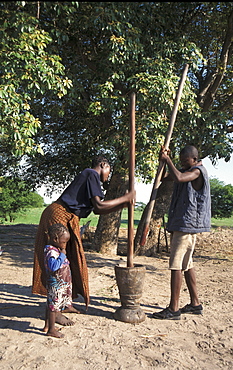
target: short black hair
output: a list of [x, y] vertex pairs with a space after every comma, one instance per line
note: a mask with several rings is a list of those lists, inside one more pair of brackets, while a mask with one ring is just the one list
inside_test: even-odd
[[70, 233], [69, 232], [68, 228], [64, 225], [60, 223], [58, 223], [51, 225], [48, 229], [48, 234], [51, 239], [54, 239], [55, 237], [59, 237], [65, 233], [66, 232]]
[[196, 147], [192, 145], [188, 145], [186, 146], [180, 151], [180, 155], [186, 155], [190, 157], [198, 159], [198, 151]]
[[92, 168], [96, 167], [100, 164], [102, 163], [106, 163], [110, 166], [109, 160], [104, 156], [100, 155], [96, 156], [95, 156], [92, 161]]

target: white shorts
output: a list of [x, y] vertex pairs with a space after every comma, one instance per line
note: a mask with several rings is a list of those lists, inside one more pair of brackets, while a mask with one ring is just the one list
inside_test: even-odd
[[171, 233], [170, 240], [170, 250], [169, 269], [174, 270], [179, 270], [186, 271], [192, 268], [193, 268], [193, 263], [192, 256], [193, 254], [196, 241], [196, 234], [191, 234], [178, 231], [175, 231]]

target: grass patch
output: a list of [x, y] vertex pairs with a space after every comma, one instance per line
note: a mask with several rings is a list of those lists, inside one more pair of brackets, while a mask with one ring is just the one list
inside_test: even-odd
[[211, 221], [211, 226], [214, 228], [221, 227], [232, 228], [233, 226], [233, 216], [230, 218], [226, 218], [220, 219], [212, 218]]
[[39, 224], [40, 218], [42, 213], [45, 208], [46, 207], [43, 207], [39, 208], [31, 208], [24, 211], [26, 212], [20, 212], [22, 213], [18, 214], [16, 218], [13, 222], [5, 221], [2, 219], [0, 219], [0, 223], [5, 225], [24, 224]]

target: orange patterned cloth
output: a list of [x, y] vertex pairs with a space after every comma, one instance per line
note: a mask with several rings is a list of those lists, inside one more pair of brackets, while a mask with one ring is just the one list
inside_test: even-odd
[[33, 274], [32, 293], [47, 296], [46, 283], [46, 274], [44, 264], [44, 248], [48, 243], [48, 239], [47, 232], [50, 225], [57, 223], [62, 223], [69, 229], [70, 235], [70, 239], [67, 245], [67, 258], [69, 259], [72, 276], [72, 297], [77, 298], [78, 294], [82, 295], [85, 301], [87, 310], [90, 299], [89, 294], [88, 271], [85, 256], [80, 234], [79, 221], [79, 217], [69, 211], [61, 201], [56, 201], [47, 207], [42, 213], [36, 236], [35, 245]]

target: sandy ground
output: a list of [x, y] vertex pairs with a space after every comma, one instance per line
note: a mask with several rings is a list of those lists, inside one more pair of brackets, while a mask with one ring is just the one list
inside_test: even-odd
[[[232, 305], [233, 285], [232, 281], [233, 271], [233, 250], [232, 245], [233, 229], [216, 232], [199, 240], [194, 258], [197, 275], [199, 295], [204, 308], [203, 315], [183, 315], [179, 321], [159, 320], [152, 318], [152, 313], [166, 307], [169, 301], [169, 291], [170, 273], [168, 269], [168, 253], [162, 253], [155, 257], [135, 257], [134, 262], [146, 267], [145, 279], [142, 296], [140, 300], [142, 309], [146, 315], [146, 319], [137, 325], [115, 320], [113, 314], [121, 305], [114, 267], [121, 262], [126, 261], [126, 257], [120, 256], [113, 258], [101, 255], [90, 250], [86, 250], [89, 272], [91, 303], [86, 314], [67, 314], [76, 324], [69, 327], [60, 327], [65, 336], [62, 340], [46, 336], [41, 330], [44, 323], [45, 298], [31, 294], [34, 237], [37, 225], [0, 226], [0, 244], [3, 250], [0, 260], [0, 366], [1, 370], [16, 369], [62, 369], [66, 370], [81, 369], [89, 370], [162, 369], [201, 369], [205, 370], [226, 369], [233, 369], [233, 314]], [[180, 307], [189, 302], [188, 291], [183, 283], [180, 301]], [[76, 307], [84, 308], [83, 298], [75, 300]]]

